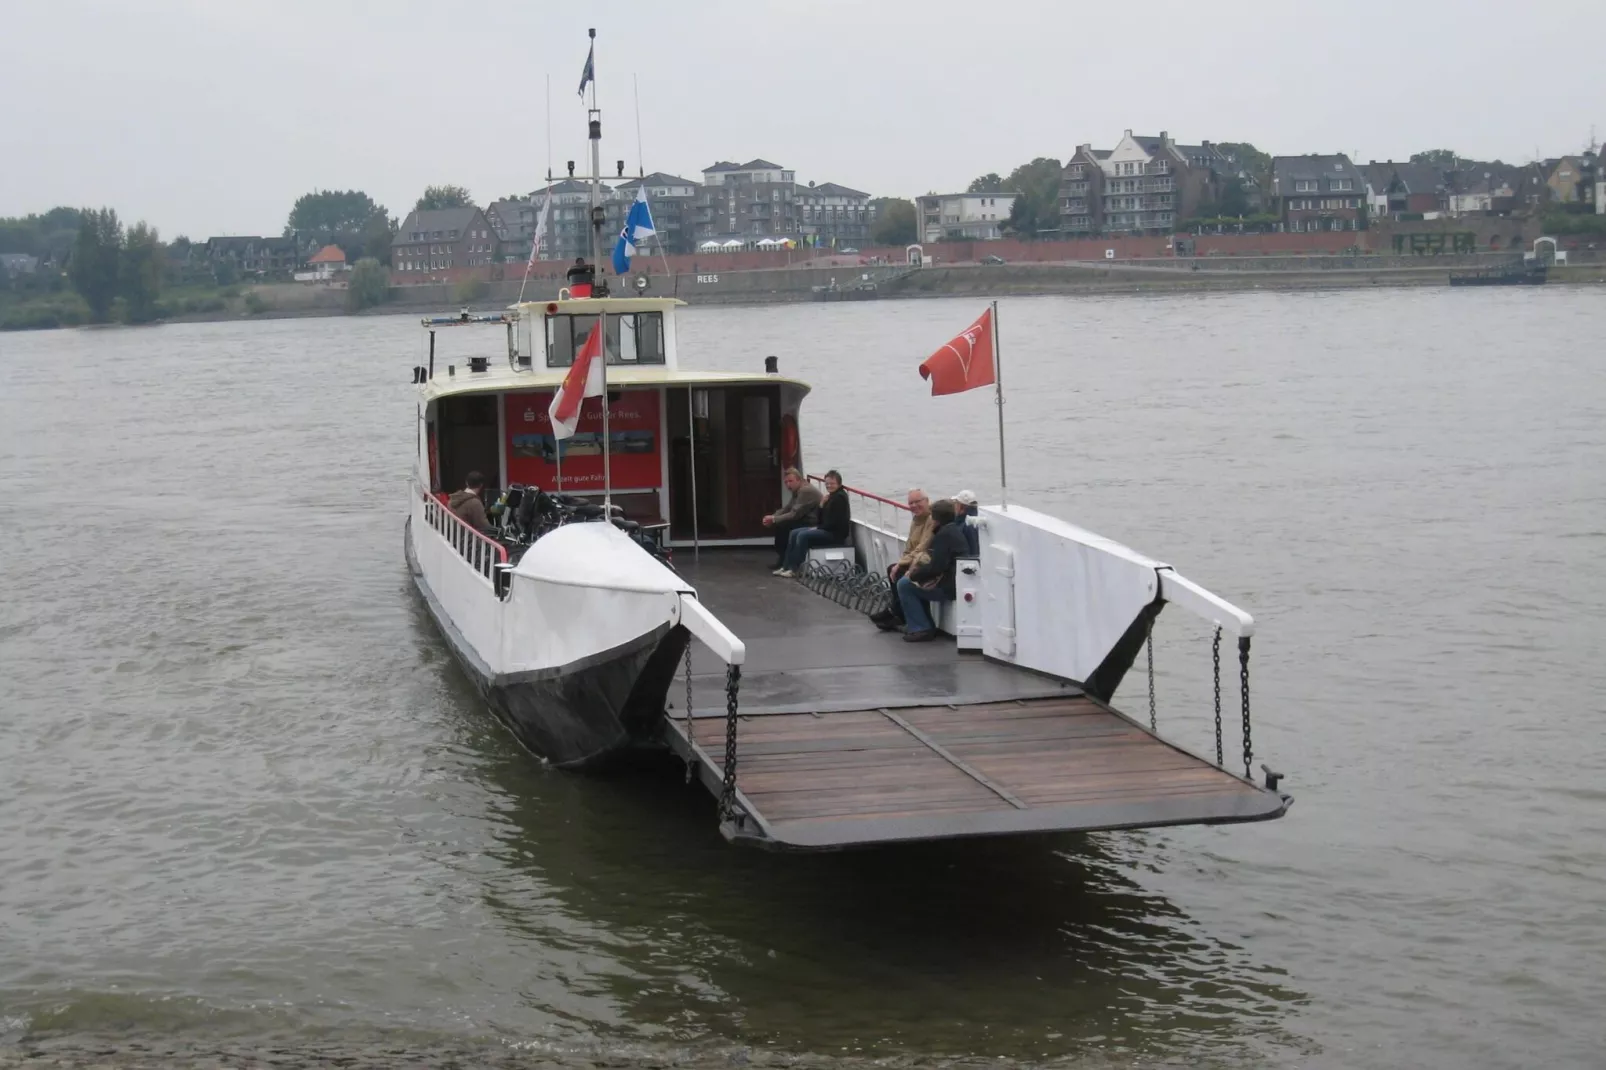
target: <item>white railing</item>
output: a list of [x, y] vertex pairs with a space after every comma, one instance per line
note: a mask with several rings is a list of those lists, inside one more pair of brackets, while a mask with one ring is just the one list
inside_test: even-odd
[[499, 593], [503, 590], [501, 572], [507, 567], [508, 555], [504, 546], [469, 525], [435, 497], [419, 489], [422, 500], [425, 522], [448, 542], [458, 554], [486, 579]]

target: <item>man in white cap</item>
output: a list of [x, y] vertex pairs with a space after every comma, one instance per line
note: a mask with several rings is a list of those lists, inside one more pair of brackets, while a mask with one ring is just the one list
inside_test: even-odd
[[957, 514], [956, 523], [962, 528], [971, 556], [979, 557], [979, 531], [968, 519], [978, 515], [977, 496], [970, 490], [966, 489], [958, 492], [953, 496]]

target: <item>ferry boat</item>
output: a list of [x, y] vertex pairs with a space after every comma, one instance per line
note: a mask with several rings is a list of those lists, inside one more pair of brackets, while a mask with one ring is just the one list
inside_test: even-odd
[[[913, 644], [875, 628], [864, 614], [884, 597], [886, 568], [901, 554], [910, 514], [900, 502], [851, 487], [852, 541], [814, 550], [800, 580], [771, 574], [773, 538], [761, 519], [781, 505], [784, 469], [809, 470], [802, 416], [809, 385], [781, 374], [774, 357], [747, 373], [701, 371], [682, 363], [676, 319], [684, 301], [639, 293], [615, 297], [580, 286], [500, 311], [427, 318], [429, 363], [416, 365], [416, 460], [404, 543], [411, 573], [448, 646], [515, 738], [546, 763], [587, 769], [642, 750], [677, 756], [715, 797], [720, 830], [732, 841], [783, 850], [820, 850], [943, 838], [1255, 821], [1280, 817], [1292, 802], [1269, 769], [1254, 779], [1248, 676], [1253, 617], [1155, 559], [1019, 503], [983, 505], [968, 522], [979, 528], [979, 553], [958, 563], [955, 600], [942, 609], [939, 642]], [[1152, 623], [1167, 605], [1196, 614], [1215, 632], [1215, 758], [1195, 754], [1160, 736], [1154, 698]], [[548, 408], [585, 338], [600, 324], [604, 339], [605, 397], [586, 401], [574, 438], [557, 441]], [[446, 504], [473, 471], [483, 473], [499, 509], [491, 532], [473, 529]], [[1111, 707], [1117, 686], [1146, 651], [1150, 685], [1148, 724]], [[1227, 724], [1236, 740], [1241, 719], [1241, 774], [1226, 758], [1220, 672], [1222, 638], [1230, 643]], [[474, 338], [467, 360], [438, 363], [437, 335]], [[592, 111], [593, 190], [601, 121]]]

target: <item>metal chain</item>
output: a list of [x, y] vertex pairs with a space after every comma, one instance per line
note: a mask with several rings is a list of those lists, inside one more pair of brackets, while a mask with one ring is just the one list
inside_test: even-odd
[[1148, 630], [1146, 638], [1147, 660], [1149, 718], [1152, 732], [1157, 732], [1157, 721], [1154, 665], [1153, 634], [1154, 619], [1152, 616], [1148, 622]]
[[727, 719], [725, 756], [722, 791], [720, 801], [720, 817], [727, 820], [734, 816], [735, 809], [738, 718], [738, 693], [740, 678], [740, 666], [730, 665], [727, 670]]
[[1253, 756], [1251, 734], [1250, 694], [1249, 683], [1249, 664], [1250, 638], [1245, 636], [1239, 639], [1240, 682], [1242, 707], [1243, 757], [1246, 779], [1252, 779], [1251, 770]]
[[1222, 630], [1218, 626], [1215, 631], [1212, 650], [1214, 677], [1214, 704], [1215, 726], [1216, 760], [1218, 767], [1222, 767], [1224, 763], [1222, 718], [1221, 711], [1221, 684], [1220, 651]]
[[696, 755], [695, 722], [693, 706], [693, 695], [691, 657], [691, 641], [688, 635], [684, 659], [686, 686], [686, 696], [685, 709], [687, 738], [690, 745], [690, 753], [686, 762], [685, 775], [686, 783], [690, 784], [693, 778], [694, 766], [697, 760]]

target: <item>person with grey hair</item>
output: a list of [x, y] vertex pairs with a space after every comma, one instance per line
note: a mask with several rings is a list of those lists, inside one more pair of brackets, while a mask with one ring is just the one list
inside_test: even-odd
[[930, 511], [930, 500], [925, 491], [919, 488], [911, 488], [907, 496], [907, 503], [912, 516], [908, 533], [904, 542], [904, 551], [897, 561], [888, 567], [889, 605], [870, 616], [879, 628], [889, 631], [902, 628], [905, 623], [896, 590], [898, 580], [912, 568], [923, 562], [935, 527], [935, 522]]

